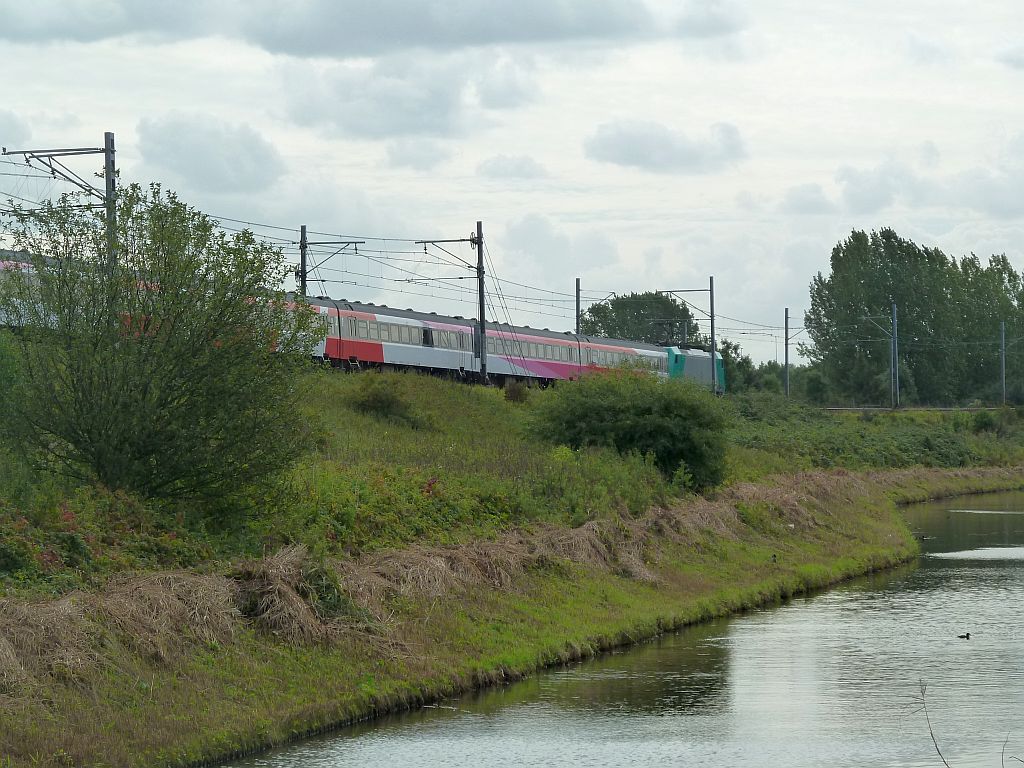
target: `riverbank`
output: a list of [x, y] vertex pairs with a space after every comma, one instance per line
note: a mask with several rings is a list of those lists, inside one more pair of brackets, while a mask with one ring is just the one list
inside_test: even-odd
[[917, 546], [897, 510], [897, 502], [1024, 486], [1019, 468], [955, 470], [819, 471], [730, 486], [709, 498], [692, 497], [636, 515], [626, 514], [575, 526], [537, 522], [500, 534], [445, 546], [416, 544], [330, 560], [327, 565], [340, 578], [340, 594], [300, 545], [219, 574], [180, 570], [114, 577], [102, 590], [36, 602], [2, 601], [0, 609], [0, 752], [10, 765], [188, 766], [270, 746], [389, 710], [410, 707], [472, 687], [514, 679], [544, 666], [590, 655], [689, 623], [775, 601], [912, 558]]

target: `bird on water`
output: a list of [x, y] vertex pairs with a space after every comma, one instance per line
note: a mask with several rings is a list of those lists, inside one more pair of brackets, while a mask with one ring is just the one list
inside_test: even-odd
[[965, 639], [969, 640], [970, 638], [970, 632], [966, 632], [968, 633], [958, 635], [958, 639]]

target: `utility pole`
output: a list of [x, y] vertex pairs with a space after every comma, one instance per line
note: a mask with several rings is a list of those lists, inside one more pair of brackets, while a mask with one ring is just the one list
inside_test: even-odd
[[893, 358], [892, 362], [893, 380], [893, 409], [898, 408], [900, 404], [899, 389], [899, 374], [898, 361], [899, 361], [898, 348], [897, 305], [894, 301], [892, 304], [892, 354]]
[[471, 238], [471, 243], [474, 243], [478, 253], [477, 268], [479, 312], [478, 335], [480, 362], [480, 377], [483, 382], [487, 382], [487, 359], [486, 336], [485, 301], [484, 241], [481, 221], [477, 221], [475, 241]]
[[1000, 346], [1001, 352], [1000, 369], [1001, 379], [1002, 405], [1006, 406], [1006, 352], [1005, 329], [1005, 321], [1000, 321]]
[[104, 165], [106, 217], [108, 248], [108, 256], [112, 272], [116, 264], [116, 177], [114, 132], [104, 132]]
[[790, 396], [790, 374], [789, 351], [789, 343], [790, 339], [789, 332], [789, 308], [786, 306], [785, 311], [784, 335], [785, 340], [784, 355], [784, 393], [787, 398]]
[[299, 288], [301, 297], [306, 297], [307, 293], [307, 251], [308, 247], [307, 232], [307, 225], [301, 225], [300, 232], [300, 240], [299, 244], [300, 250], [300, 263], [298, 275], [300, 284]]
[[709, 280], [710, 306], [710, 338], [712, 377], [712, 392], [717, 395], [719, 392], [716, 356], [715, 318], [714, 299], [714, 278], [710, 275]]
[[[87, 195], [98, 200], [105, 208], [106, 230], [108, 245], [108, 258], [111, 269], [116, 263], [116, 174], [114, 132], [104, 132], [104, 147], [89, 147], [29, 150], [9, 150], [5, 147], [0, 148], [0, 155], [21, 155], [26, 163], [45, 171], [55, 178], [60, 178], [72, 184]], [[101, 192], [83, 177], [64, 164], [62, 160], [70, 156], [104, 154], [105, 191]]]
[[[307, 225], [300, 225], [300, 238], [298, 242], [300, 253], [300, 262], [295, 272], [295, 277], [298, 282], [300, 296], [307, 297], [307, 277], [309, 272], [317, 269], [322, 266], [331, 258], [346, 250], [350, 247], [354, 248], [354, 252], [358, 254], [358, 246], [366, 241], [344, 241], [340, 240], [324, 241], [309, 241], [307, 237]], [[321, 261], [311, 267], [308, 266], [308, 252], [309, 246], [338, 246], [335, 250]]]
[[[476, 232], [468, 238], [425, 240], [418, 240], [413, 242], [423, 245], [425, 253], [427, 245], [432, 245], [444, 251], [470, 270], [474, 269], [472, 264], [444, 248], [441, 244], [456, 243], [468, 243], [477, 250], [477, 263], [475, 268], [478, 284], [479, 321], [477, 329], [474, 335], [474, 356], [479, 356], [479, 375], [482, 381], [486, 382], [487, 374], [486, 321], [485, 313], [486, 305], [484, 260], [485, 256], [485, 246], [481, 221], [476, 222]], [[465, 279], [460, 277], [452, 279]]]
[[[714, 302], [714, 279], [711, 275], [709, 278], [709, 288], [705, 289], [688, 289], [666, 290], [657, 291], [659, 293], [673, 295], [683, 293], [708, 292], [710, 296], [710, 337], [711, 359], [711, 373], [713, 392], [718, 395], [719, 391], [716, 358], [715, 317]], [[684, 321], [684, 346], [687, 342], [686, 333], [687, 323]], [[681, 298], [677, 296], [674, 298]]]
[[575, 280], [575, 289], [576, 311], [575, 316], [576, 320], [575, 325], [575, 330], [576, 336], [580, 334], [581, 301], [581, 280], [578, 276]]

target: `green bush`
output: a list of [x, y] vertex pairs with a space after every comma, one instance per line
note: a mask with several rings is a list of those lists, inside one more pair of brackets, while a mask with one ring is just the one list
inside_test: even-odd
[[507, 401], [515, 403], [523, 403], [527, 401], [529, 396], [529, 388], [525, 383], [517, 379], [507, 379], [504, 384], [504, 396]]
[[404, 396], [399, 387], [403, 379], [393, 375], [369, 373], [361, 376], [349, 402], [354, 409], [392, 422], [403, 423], [414, 428], [422, 426], [422, 421], [413, 411], [409, 400]]
[[724, 434], [726, 419], [724, 408], [708, 391], [688, 381], [663, 381], [642, 372], [615, 371], [610, 373], [587, 375], [576, 381], [562, 382], [537, 403], [534, 426], [539, 435], [553, 442], [577, 448], [596, 446], [614, 447], [621, 454], [635, 453], [649, 457], [665, 477], [683, 479], [695, 489], [704, 489], [719, 484], [724, 477], [726, 445]]

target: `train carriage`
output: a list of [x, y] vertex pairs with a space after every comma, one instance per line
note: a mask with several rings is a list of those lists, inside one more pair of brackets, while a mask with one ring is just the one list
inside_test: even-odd
[[[474, 379], [479, 378], [479, 358], [477, 351], [476, 320], [319, 297], [308, 299], [312, 307], [325, 318], [326, 336], [316, 354], [326, 362], [349, 370], [368, 367], [416, 369]], [[658, 346], [640, 342], [594, 337], [498, 323], [487, 325], [486, 341], [488, 378], [500, 383], [509, 378], [546, 384], [556, 380], [573, 379], [589, 371], [607, 370], [629, 364], [647, 368], [662, 377], [687, 377], [711, 384], [710, 354], [702, 351]]]

